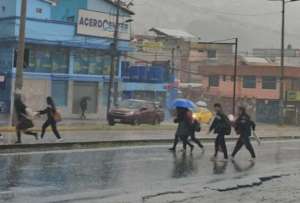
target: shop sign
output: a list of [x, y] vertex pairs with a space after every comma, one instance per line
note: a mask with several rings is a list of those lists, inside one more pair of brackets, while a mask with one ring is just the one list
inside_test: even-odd
[[300, 91], [288, 91], [287, 94], [287, 100], [291, 102], [296, 101], [300, 101]]
[[[78, 35], [83, 35], [96, 37], [100, 37], [113, 38], [114, 34], [115, 26], [115, 20], [116, 16], [111, 14], [94, 11], [80, 9], [78, 13], [77, 32]], [[124, 40], [130, 40], [130, 23], [126, 23], [126, 21], [130, 18], [123, 16], [121, 16], [119, 22], [119, 31], [118, 38]]]

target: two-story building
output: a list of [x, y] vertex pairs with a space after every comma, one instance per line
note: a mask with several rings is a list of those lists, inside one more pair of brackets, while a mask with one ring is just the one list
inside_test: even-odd
[[[35, 110], [43, 108], [46, 96], [52, 96], [65, 117], [78, 117], [80, 100], [85, 97], [89, 97], [88, 112], [91, 118], [105, 117], [105, 106], [107, 98], [109, 74], [111, 61], [110, 56], [117, 6], [112, 0], [59, 0], [56, 5], [47, 0], [29, 0], [27, 8], [25, 50], [24, 85], [22, 92], [28, 105]], [[21, 0], [0, 0], [0, 104], [2, 108], [1, 116], [8, 116], [11, 111], [16, 61], [16, 52], [18, 45]], [[116, 66], [116, 85], [120, 79], [120, 69], [123, 55], [132, 49], [130, 45], [130, 25], [128, 20], [134, 13], [127, 8], [120, 6], [120, 19], [118, 48], [118, 62]]]
[[[268, 122], [274, 123], [278, 121], [279, 117], [280, 83], [280, 79], [281, 71], [280, 67], [273, 65], [255, 65], [239, 64], [237, 72], [237, 88], [236, 90], [238, 105], [243, 105], [248, 108], [253, 117], [256, 117], [258, 122]], [[211, 66], [207, 67], [203, 66], [199, 67], [203, 77], [203, 90], [207, 98], [209, 98], [210, 104], [217, 102], [221, 102], [224, 104], [225, 108], [228, 113], [232, 111], [232, 101], [234, 84], [233, 82], [234, 70], [232, 66], [222, 65], [224, 66]], [[285, 79], [285, 87], [284, 85], [285, 95], [290, 90], [294, 89], [299, 86], [294, 82], [300, 79], [300, 69], [295, 67], [285, 67], [284, 73]]]

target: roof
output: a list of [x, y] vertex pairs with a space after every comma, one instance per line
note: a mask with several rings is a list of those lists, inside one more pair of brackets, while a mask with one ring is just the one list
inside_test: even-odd
[[265, 58], [257, 57], [242, 57], [242, 61], [246, 64], [249, 65], [274, 65], [274, 64], [269, 61]]
[[[280, 77], [281, 75], [281, 70], [280, 66], [276, 66], [256, 65], [239, 65], [237, 69], [237, 75], [240, 76], [270, 76]], [[199, 67], [199, 71], [202, 75], [206, 76], [213, 75], [226, 75], [233, 76], [234, 72], [234, 70], [233, 66], [225, 65], [220, 65], [218, 66], [201, 66]], [[284, 76], [290, 78], [300, 78], [300, 68], [296, 67], [285, 67], [284, 72]]]
[[[120, 9], [121, 9], [126, 12], [132, 15], [136, 14], [135, 13], [129, 9], [123, 6], [119, 5]], [[118, 6], [117, 3], [112, 0], [103, 0], [106, 2], [115, 5], [113, 6]]]
[[149, 31], [155, 32], [156, 34], [170, 37], [177, 39], [194, 39], [197, 38], [193, 35], [185, 31], [181, 30], [170, 29], [158, 28], [151, 28]]

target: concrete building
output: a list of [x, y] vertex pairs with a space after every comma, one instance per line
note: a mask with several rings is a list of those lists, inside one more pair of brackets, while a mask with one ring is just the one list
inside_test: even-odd
[[[237, 95], [238, 105], [244, 105], [249, 108], [253, 116], [257, 118], [257, 121], [262, 122], [274, 123], [278, 121], [280, 92], [280, 80], [279, 80], [281, 72], [280, 67], [272, 65], [239, 65], [237, 75]], [[233, 77], [234, 72], [232, 66], [227, 66], [203, 66], [199, 68], [203, 77], [203, 90], [205, 97], [209, 99], [211, 104], [215, 102], [221, 102], [224, 104], [225, 108], [228, 113], [232, 111]], [[299, 91], [300, 86], [299, 86], [300, 68], [292, 67], [286, 67], [284, 72], [285, 78], [285, 84], [284, 89], [286, 94], [290, 91], [295, 92]], [[294, 98], [294, 102], [297, 102], [298, 100]], [[285, 104], [289, 104], [288, 99]], [[293, 100], [292, 96], [290, 100]]]
[[[117, 7], [111, 0], [59, 0], [55, 6], [44, 0], [29, 0], [27, 9], [26, 30], [26, 41], [23, 94], [25, 95], [26, 103], [35, 110], [44, 107], [44, 102], [46, 96], [52, 96], [65, 117], [74, 118], [78, 117], [80, 100], [84, 97], [89, 97], [88, 113], [91, 118], [100, 118], [104, 116], [107, 94], [110, 65], [109, 51], [112, 43], [114, 21]], [[2, 107], [1, 117], [8, 117], [11, 111], [14, 79], [15, 72], [16, 50], [18, 45], [19, 25], [19, 21], [21, 2], [20, 0], [0, 0], [0, 82], [1, 86], [0, 91], [0, 104]], [[117, 65], [116, 78], [116, 82], [120, 80], [120, 69], [122, 61], [122, 55], [133, 49], [130, 45], [130, 24], [126, 23], [133, 13], [128, 9], [121, 6], [120, 11], [121, 16], [120, 21], [120, 31], [118, 47], [119, 59]]]

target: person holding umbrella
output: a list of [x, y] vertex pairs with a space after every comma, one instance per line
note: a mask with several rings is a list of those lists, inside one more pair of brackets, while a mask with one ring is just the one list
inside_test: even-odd
[[177, 145], [180, 139], [183, 143], [183, 151], [186, 151], [186, 145], [189, 145], [191, 149], [192, 152], [194, 147], [188, 140], [188, 138], [190, 134], [190, 130], [192, 126], [192, 120], [189, 116], [189, 109], [193, 109], [195, 105], [190, 100], [182, 99], [176, 99], [171, 107], [176, 108], [176, 117], [174, 120], [175, 123], [179, 123], [176, 131], [173, 146], [168, 150], [173, 151], [175, 151]]

